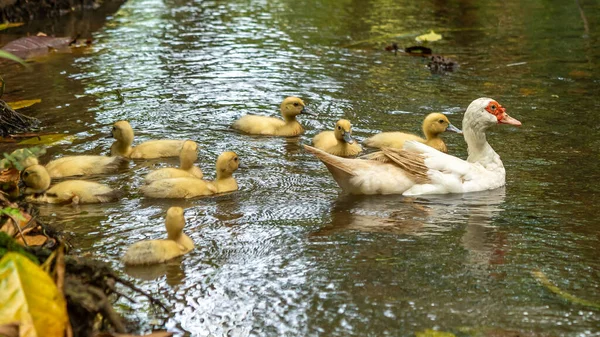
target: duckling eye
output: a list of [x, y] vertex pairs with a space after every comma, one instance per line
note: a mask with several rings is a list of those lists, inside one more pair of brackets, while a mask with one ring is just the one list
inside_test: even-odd
[[296, 102], [292, 104], [295, 106], [296, 107], [300, 104]]
[[341, 130], [342, 129], [341, 126], [336, 127], [339, 129], [337, 130]]
[[28, 177], [29, 176], [29, 172], [24, 172], [23, 175], [24, 177]]
[[236, 158], [235, 156], [234, 161], [236, 161], [237, 163], [238, 159], [237, 156]]
[[113, 126], [112, 129], [114, 132], [116, 130], [116, 126]]
[[438, 122], [441, 124], [445, 123], [444, 122], [443, 118], [442, 120], [441, 118]]

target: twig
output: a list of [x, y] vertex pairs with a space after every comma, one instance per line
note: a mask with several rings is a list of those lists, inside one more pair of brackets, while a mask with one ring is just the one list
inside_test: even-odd
[[589, 36], [590, 32], [589, 29], [589, 25], [587, 19], [583, 10], [579, 2], [579, 0], [575, 0], [576, 3], [578, 7], [580, 14], [581, 17], [584, 24], [584, 29], [587, 36]]
[[108, 302], [107, 298], [103, 291], [95, 287], [89, 286], [88, 291], [97, 297], [99, 301], [98, 304], [101, 309], [103, 314], [108, 320], [114, 328], [116, 332], [121, 333], [126, 333], [126, 329], [119, 316]]
[[111, 275], [115, 280], [132, 289], [142, 294], [148, 298], [152, 304], [158, 305], [159, 306], [166, 312], [168, 312], [168, 309], [159, 300], [155, 298], [151, 295], [137, 287], [132, 283], [115, 275]]
[[12, 221], [14, 225], [17, 229], [23, 240], [25, 246], [28, 247], [30, 247], [29, 246], [23, 233], [20, 226], [19, 227], [19, 222], [11, 215], [7, 214], [7, 215]]

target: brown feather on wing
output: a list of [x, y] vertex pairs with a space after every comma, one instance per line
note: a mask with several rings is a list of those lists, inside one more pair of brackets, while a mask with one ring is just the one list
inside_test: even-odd
[[[390, 160], [396, 165], [401, 168], [407, 173], [412, 176], [417, 183], [421, 184], [426, 183], [430, 183], [430, 179], [427, 173], [429, 169], [424, 162], [424, 158], [420, 154], [400, 149], [390, 148], [384, 147], [381, 152]], [[373, 159], [382, 161], [384, 159]]]
[[313, 147], [307, 145], [303, 145], [306, 150], [314, 155], [329, 167], [332, 167], [343, 172], [352, 176], [356, 175], [353, 170], [350, 166], [345, 164], [344, 160], [349, 160], [329, 154], [328, 153]]

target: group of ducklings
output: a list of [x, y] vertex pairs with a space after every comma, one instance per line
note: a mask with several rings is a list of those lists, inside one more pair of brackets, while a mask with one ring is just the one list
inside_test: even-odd
[[[141, 188], [144, 196], [154, 198], [190, 198], [234, 191], [239, 188], [232, 174], [238, 169], [240, 161], [235, 152], [224, 152], [218, 158], [216, 164], [216, 178], [212, 181], [204, 180], [202, 171], [193, 164], [197, 159], [198, 144], [191, 140], [154, 140], [145, 142], [133, 147], [134, 132], [128, 121], [118, 121], [112, 126], [111, 135], [115, 140], [111, 147], [111, 156], [97, 156], [93, 155], [69, 156], [54, 160], [42, 167], [34, 157], [21, 164], [26, 168], [21, 172], [20, 186], [28, 201], [42, 203], [93, 203], [114, 201], [120, 196], [118, 192], [103, 184], [82, 180], [66, 180], [51, 186], [51, 178], [113, 173], [127, 163], [127, 159], [147, 159], [180, 156], [180, 168], [162, 168], [148, 173], [145, 178], [146, 185]], [[182, 233], [184, 225], [183, 208], [172, 207], [168, 210], [165, 224], [168, 235], [167, 240], [155, 240], [138, 242], [131, 246], [123, 258], [124, 263], [131, 265], [163, 262], [191, 251], [194, 245], [191, 239]], [[286, 97], [279, 108], [284, 119], [262, 116], [246, 115], [234, 122], [233, 128], [247, 134], [290, 137], [304, 134], [304, 129], [295, 117], [301, 114], [312, 114], [299, 97]], [[439, 135], [445, 131], [462, 132], [451, 124], [445, 114], [433, 113], [427, 116], [422, 124], [425, 138], [402, 132], [383, 132], [365, 140], [364, 145], [375, 148], [388, 147], [401, 148], [406, 140], [417, 140], [446, 153], [447, 147]], [[334, 155], [345, 157], [357, 156], [363, 149], [352, 137], [351, 122], [342, 119], [336, 122], [334, 130], [321, 132], [313, 138], [313, 146]]]

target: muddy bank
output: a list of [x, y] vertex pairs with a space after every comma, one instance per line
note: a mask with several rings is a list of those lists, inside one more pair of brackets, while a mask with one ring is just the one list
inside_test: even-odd
[[0, 10], [3, 22], [30, 22], [28, 21], [50, 18], [56, 18], [74, 12], [82, 12], [98, 10], [102, 7], [120, 5], [125, 1], [119, 0], [109, 0], [105, 1], [101, 0], [0, 0]]

